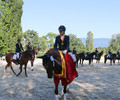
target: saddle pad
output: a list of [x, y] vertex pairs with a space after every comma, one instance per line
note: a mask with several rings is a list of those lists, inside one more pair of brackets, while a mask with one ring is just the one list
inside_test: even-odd
[[15, 60], [17, 59], [17, 55], [15, 53], [13, 56], [14, 61]]

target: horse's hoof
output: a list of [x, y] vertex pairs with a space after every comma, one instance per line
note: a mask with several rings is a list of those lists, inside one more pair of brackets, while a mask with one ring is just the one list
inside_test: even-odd
[[28, 75], [25, 76], [28, 77]]
[[34, 71], [32, 68], [31, 71]]

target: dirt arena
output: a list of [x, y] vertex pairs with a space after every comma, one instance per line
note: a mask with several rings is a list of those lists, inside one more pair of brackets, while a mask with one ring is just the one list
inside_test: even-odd
[[[71, 83], [70, 87], [70, 91], [71, 92], [67, 93], [67, 100], [120, 100], [120, 64], [113, 65], [111, 66], [108, 64], [109, 62], [105, 65], [102, 60], [102, 62], [99, 65], [94, 63], [93, 66], [88, 66], [88, 62], [86, 60], [83, 67], [81, 66], [80, 65], [78, 69], [77, 67], [78, 74], [79, 72], [79, 77], [77, 78]], [[31, 71], [30, 66], [30, 62], [28, 65], [27, 72], [29, 77], [26, 77], [23, 70], [22, 74], [18, 77], [16, 77], [13, 73], [10, 68], [8, 68], [6, 73], [4, 73], [4, 70], [6, 62], [4, 61], [0, 61], [0, 100], [54, 100], [54, 86], [53, 81], [52, 79], [48, 79], [47, 76], [46, 72], [41, 63], [41, 61], [40, 59], [36, 59], [34, 65], [34, 71]], [[19, 71], [19, 65], [13, 65], [13, 67], [16, 73], [20, 72]], [[63, 100], [63, 97], [60, 97], [60, 100]], [[59, 91], [61, 94], [61, 84], [60, 87], [60, 91]]]

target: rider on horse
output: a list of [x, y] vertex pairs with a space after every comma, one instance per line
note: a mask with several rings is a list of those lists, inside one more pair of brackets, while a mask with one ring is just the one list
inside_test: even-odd
[[118, 58], [119, 56], [119, 51], [118, 49], [116, 57]]
[[[66, 28], [62, 25], [58, 28], [58, 29], [60, 33], [60, 35], [56, 37], [55, 44], [54, 43], [54, 48], [58, 49], [61, 51], [63, 51], [64, 54], [68, 52], [69, 50], [69, 36], [65, 35]], [[58, 48], [57, 47], [58, 44]]]
[[112, 53], [111, 52], [110, 48], [109, 51], [108, 57], [110, 58]]
[[69, 48], [69, 42], [70, 44], [69, 40], [69, 36], [65, 35], [66, 28], [64, 27], [66, 26], [61, 25], [58, 29], [60, 33], [60, 35], [56, 37], [55, 43], [54, 46], [55, 49], [58, 49], [64, 53], [64, 54], [69, 53], [71, 56], [74, 62], [76, 61], [76, 57], [72, 54]]
[[117, 52], [117, 55], [119, 55], [119, 49]]
[[[69, 45], [70, 41], [69, 43], [69, 36], [65, 35], [66, 28], [64, 27], [66, 26], [61, 25], [58, 29], [60, 34], [61, 35], [57, 36], [55, 41], [54, 48], [57, 49], [58, 49], [63, 52], [64, 55], [66, 55], [66, 53], [69, 53], [71, 56], [74, 62], [75, 62], [76, 56], [75, 58], [71, 52], [70, 53]], [[69, 87], [68, 85], [67, 89]]]
[[76, 47], [74, 47], [73, 50], [73, 54], [77, 54]]
[[27, 50], [32, 50], [32, 47], [30, 41], [27, 46]]
[[96, 55], [96, 59], [98, 56], [98, 51], [97, 47], [95, 51]]
[[22, 46], [21, 41], [22, 40], [18, 39], [18, 43], [16, 45], [16, 64], [20, 63], [19, 62], [20, 55], [24, 50]]

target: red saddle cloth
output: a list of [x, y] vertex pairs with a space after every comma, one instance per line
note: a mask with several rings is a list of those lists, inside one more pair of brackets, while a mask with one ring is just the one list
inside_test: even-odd
[[71, 55], [70, 55], [67, 53], [64, 55], [66, 67], [66, 78], [60, 78], [54, 75], [54, 82], [56, 85], [59, 84], [60, 79], [62, 81], [62, 85], [67, 85], [71, 83], [76, 76], [77, 74], [75, 63], [74, 63], [72, 58]]

